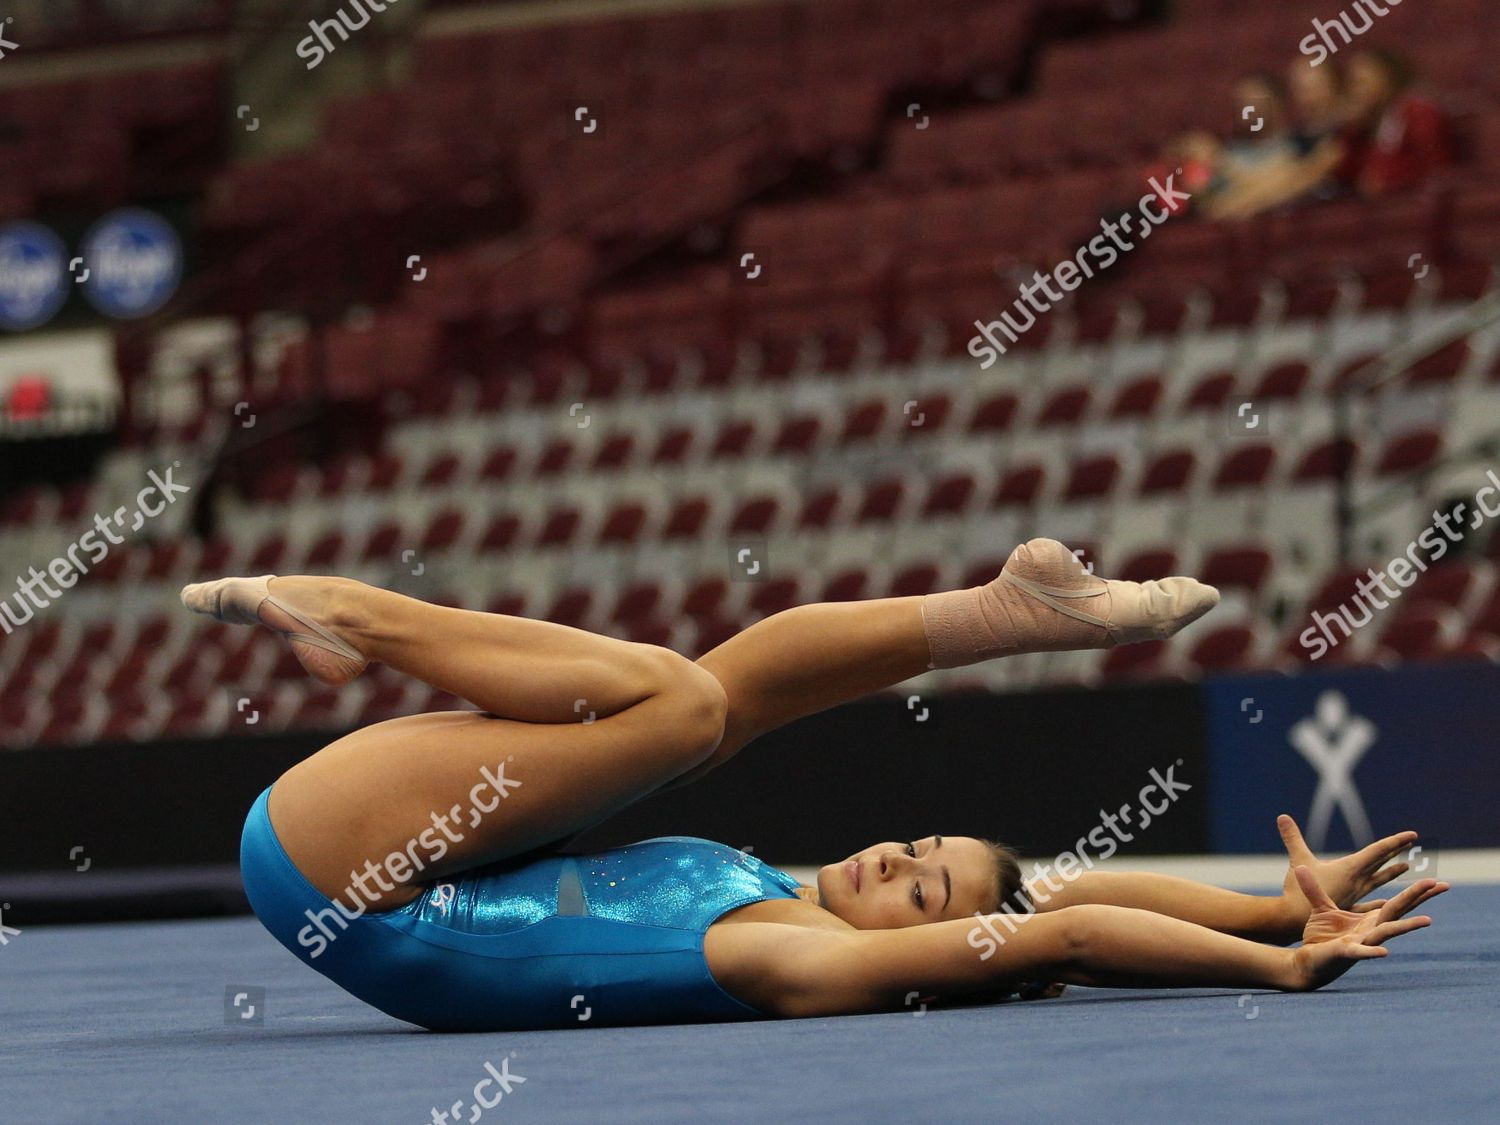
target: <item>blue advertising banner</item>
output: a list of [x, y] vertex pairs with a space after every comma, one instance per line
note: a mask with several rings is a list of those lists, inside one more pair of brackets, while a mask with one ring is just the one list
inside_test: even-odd
[[17, 333], [44, 325], [61, 309], [67, 298], [69, 283], [66, 271], [66, 250], [60, 238], [48, 228], [29, 222], [14, 222], [0, 227], [0, 329]]
[[117, 319], [136, 319], [156, 311], [175, 294], [183, 274], [183, 250], [176, 232], [167, 221], [155, 213], [136, 208], [127, 208], [112, 213], [99, 221], [85, 237], [81, 256], [89, 271], [83, 293], [100, 312]]
[[1212, 851], [1233, 853], [1268, 852], [1279, 848], [1273, 817], [1284, 811], [1296, 817], [1313, 849], [1344, 850], [1410, 827], [1442, 847], [1500, 847], [1500, 724], [1496, 720], [1496, 703], [1500, 698], [1500, 665], [1477, 662], [1381, 669], [1314, 670], [1295, 677], [1268, 675], [1215, 679], [1205, 683], [1210, 750], [1210, 838]]

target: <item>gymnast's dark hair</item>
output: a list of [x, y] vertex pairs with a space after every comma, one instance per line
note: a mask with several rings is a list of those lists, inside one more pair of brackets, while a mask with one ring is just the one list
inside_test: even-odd
[[992, 910], [1011, 913], [1034, 913], [1034, 906], [1022, 879], [1019, 856], [1013, 848], [994, 841], [983, 839], [981, 841], [991, 852], [996, 864], [997, 877], [995, 905]]
[[[996, 911], [1015, 914], [1034, 914], [1035, 907], [1022, 879], [1019, 856], [1015, 850], [1003, 844], [985, 839], [980, 839], [994, 856], [998, 876]], [[1061, 992], [1061, 986], [1045, 981], [1033, 981], [1014, 986], [1002, 986], [980, 989], [941, 998], [926, 998], [931, 1002], [945, 1006], [960, 1007], [994, 1004], [1019, 995], [1021, 999], [1044, 998], [1054, 996]]]

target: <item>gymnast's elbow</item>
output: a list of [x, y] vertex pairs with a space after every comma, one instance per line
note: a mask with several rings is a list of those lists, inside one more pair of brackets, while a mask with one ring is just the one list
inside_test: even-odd
[[1112, 921], [1111, 913], [1115, 908], [1096, 904], [1082, 904], [1058, 909], [1041, 916], [1033, 916], [1028, 925], [1035, 929], [1038, 947], [1032, 956], [1039, 962], [1033, 969], [1055, 974], [1064, 974], [1088, 969], [1107, 939], [1107, 931]]

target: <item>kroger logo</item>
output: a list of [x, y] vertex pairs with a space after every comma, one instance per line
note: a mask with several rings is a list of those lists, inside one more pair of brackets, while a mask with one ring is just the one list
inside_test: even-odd
[[66, 300], [68, 287], [66, 272], [66, 248], [60, 239], [48, 228], [30, 222], [16, 222], [0, 228], [0, 328], [13, 331], [23, 331], [43, 325], [54, 316]]
[[146, 316], [160, 308], [175, 293], [182, 276], [182, 248], [174, 230], [163, 219], [152, 213], [134, 208], [111, 213], [94, 226], [86, 238], [81, 253], [90, 273], [84, 285], [86, 295], [101, 313], [115, 318], [128, 319]]

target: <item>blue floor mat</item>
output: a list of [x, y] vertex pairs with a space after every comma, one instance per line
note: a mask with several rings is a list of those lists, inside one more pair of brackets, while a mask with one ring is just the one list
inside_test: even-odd
[[[972, 1009], [760, 1023], [446, 1036], [415, 1030], [367, 1008], [297, 962], [251, 919], [24, 930], [0, 950], [5, 1035], [0, 1040], [0, 1119], [13, 1123], [430, 1122], [433, 1109], [461, 1104], [454, 1121], [526, 1122], [1057, 1121], [1167, 1122], [1186, 1121], [1500, 1120], [1500, 936], [1500, 886], [1458, 888], [1433, 904], [1434, 928], [1396, 941], [1389, 960], [1360, 966], [1319, 994], [1071, 990], [1061, 999]], [[473, 1091], [492, 1071], [512, 1078], [500, 1104], [475, 1113]], [[504, 1090], [492, 1082], [480, 1091], [489, 1100]]]

